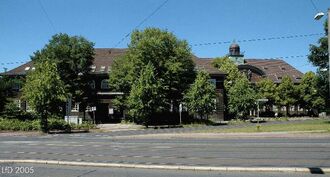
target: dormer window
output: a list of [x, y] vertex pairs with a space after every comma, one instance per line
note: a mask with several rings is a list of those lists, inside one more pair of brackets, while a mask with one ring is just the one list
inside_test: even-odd
[[94, 65], [89, 68], [91, 68], [91, 72], [95, 72], [96, 68], [96, 66]]
[[281, 80], [282, 80], [282, 77], [280, 76], [276, 79]]
[[101, 66], [100, 68], [100, 72], [104, 72], [105, 70], [105, 66]]
[[264, 68], [263, 66], [264, 70], [268, 70], [268, 67], [265, 66]]
[[33, 72], [35, 69], [35, 67], [32, 67]]
[[286, 68], [285, 67], [281, 67], [281, 70], [286, 70]]
[[30, 70], [30, 67], [25, 67], [25, 71], [26, 71]]
[[300, 80], [302, 78], [300, 77], [296, 77], [297, 80]]

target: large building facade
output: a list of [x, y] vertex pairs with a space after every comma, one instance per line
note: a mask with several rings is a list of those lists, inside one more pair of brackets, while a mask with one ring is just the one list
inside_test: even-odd
[[[85, 111], [79, 107], [79, 103], [73, 103], [71, 107], [71, 115], [75, 115], [87, 119], [94, 120], [98, 123], [105, 123], [118, 121], [126, 115], [123, 112], [114, 108], [112, 104], [113, 98], [124, 93], [118, 92], [113, 92], [109, 89], [108, 74], [115, 58], [124, 55], [128, 49], [106, 48], [96, 48], [95, 51], [94, 61], [90, 73], [93, 77], [90, 83], [92, 90], [91, 95], [96, 96], [96, 101], [93, 106], [96, 110], [92, 110], [91, 107], [87, 107]], [[292, 66], [280, 59], [246, 59], [240, 51], [240, 45], [233, 43], [235, 44], [230, 45], [229, 50], [228, 57], [236, 63], [241, 72], [245, 72], [252, 84], [263, 78], [269, 78], [275, 83], [281, 83], [283, 76], [288, 75], [296, 84], [300, 83], [303, 74]], [[214, 115], [215, 119], [220, 121], [225, 119], [225, 92], [223, 84], [226, 76], [225, 72], [220, 71], [212, 65], [214, 58], [200, 58], [196, 56], [192, 56], [197, 69], [202, 69], [208, 72], [211, 77], [211, 82], [215, 84], [218, 97], [216, 101], [217, 105]], [[2, 74], [11, 77], [25, 77], [28, 71], [35, 69], [31, 61]], [[16, 96], [15, 100], [20, 108], [27, 111], [31, 111], [26, 101], [20, 99], [20, 86], [18, 85], [12, 88], [16, 90]]]

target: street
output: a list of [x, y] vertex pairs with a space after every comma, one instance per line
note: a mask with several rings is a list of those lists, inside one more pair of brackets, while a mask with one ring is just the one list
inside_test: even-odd
[[[315, 168], [330, 167], [330, 140], [329, 136], [316, 136], [278, 137], [222, 137], [224, 136], [206, 138], [196, 136], [192, 138], [182, 137], [172, 137], [164, 138], [164, 134], [145, 135], [141, 135], [137, 138], [124, 132], [121, 134], [120, 132], [110, 133], [62, 134], [38, 136], [6, 136], [0, 137], [0, 159], [23, 159], [46, 160], [69, 161], [81, 162], [114, 163], [154, 165], [214, 166], [217, 167], [225, 166], [250, 167], [302, 167]], [[59, 175], [64, 171], [66, 171], [70, 174], [75, 174], [77, 170], [64, 170], [65, 169], [77, 169], [86, 170], [86, 167], [68, 167], [49, 165], [43, 165], [39, 164], [35, 171], [39, 171], [40, 174], [48, 168], [55, 169], [60, 168]], [[119, 175], [124, 173], [126, 169], [99, 168], [96, 172], [102, 174], [111, 171]], [[168, 172], [169, 173], [177, 173], [183, 175], [191, 176], [191, 172], [183, 171]], [[149, 170], [137, 169], [127, 169], [129, 171], [137, 171], [148, 174]], [[215, 172], [208, 175], [220, 175]], [[24, 166], [31, 166], [31, 164], [24, 164]]]

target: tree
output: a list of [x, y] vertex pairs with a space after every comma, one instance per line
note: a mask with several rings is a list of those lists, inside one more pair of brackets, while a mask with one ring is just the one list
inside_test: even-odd
[[[310, 45], [310, 53], [308, 57], [309, 61], [315, 66], [318, 67], [317, 72], [317, 83], [319, 90], [319, 91], [323, 98], [329, 98], [327, 99], [326, 100], [326, 108], [330, 108], [329, 88], [329, 83], [328, 74], [329, 70], [328, 56], [329, 55], [328, 50], [328, 39], [327, 34], [328, 30], [328, 20], [326, 20], [324, 24], [325, 36], [321, 37], [318, 41], [318, 45]], [[326, 67], [328, 70], [324, 71]]]
[[248, 79], [247, 79], [245, 75], [243, 75], [243, 77], [238, 79], [234, 82], [232, 87], [229, 88], [228, 95], [229, 99], [228, 104], [229, 112], [239, 117], [244, 118], [248, 115], [250, 110], [255, 108], [256, 94], [254, 90], [251, 86]]
[[80, 102], [85, 100], [82, 99], [89, 94], [90, 88], [89, 84], [90, 78], [89, 71], [93, 61], [94, 50], [93, 47], [95, 45], [84, 38], [79, 36], [70, 36], [66, 34], [61, 33], [53, 36], [49, 42], [44, 48], [39, 51], [36, 51], [31, 58], [34, 63], [42, 62], [45, 60], [49, 60], [57, 65], [57, 69], [61, 79], [64, 83], [67, 91], [72, 97], [75, 102]]
[[291, 105], [295, 104], [297, 101], [297, 90], [294, 85], [290, 77], [286, 75], [282, 79], [282, 81], [278, 86], [276, 90], [276, 103], [280, 106], [285, 106], [286, 108], [286, 112], [285, 116], [288, 116], [289, 114], [289, 110]]
[[299, 86], [298, 85], [299, 94], [300, 92], [301, 106], [304, 108], [310, 110], [317, 110], [322, 109], [325, 104], [325, 102], [324, 98], [320, 95], [317, 81], [318, 82], [316, 75], [312, 72], [308, 72], [306, 73], [305, 73]]
[[267, 103], [266, 104], [266, 108], [269, 112], [271, 110], [271, 106], [274, 105], [276, 97], [276, 84], [271, 80], [267, 78], [266, 78], [259, 80], [256, 84], [257, 91], [258, 93], [258, 97], [260, 98], [264, 98], [268, 99]]
[[150, 122], [152, 114], [160, 110], [160, 104], [159, 100], [163, 100], [161, 93], [158, 92], [162, 84], [156, 79], [154, 72], [155, 69], [150, 62], [140, 73], [139, 79], [133, 84], [128, 100], [129, 113], [140, 122], [148, 126]]
[[244, 74], [240, 72], [238, 68], [233, 61], [232, 61], [227, 57], [223, 57], [221, 58], [217, 58], [212, 64], [221, 71], [225, 72], [227, 74], [224, 83], [225, 89], [227, 92], [228, 104], [227, 108], [227, 112], [231, 113], [235, 117], [244, 117], [248, 115], [249, 111], [255, 107], [255, 102], [256, 96], [255, 92], [249, 83], [249, 81]]
[[59, 103], [65, 101], [67, 97], [65, 87], [65, 83], [61, 79], [57, 69], [57, 65], [48, 60], [43, 60], [38, 62], [35, 67], [35, 71], [30, 71], [27, 75], [26, 82], [23, 88], [23, 99], [27, 100], [32, 109], [36, 111], [39, 115], [41, 119], [41, 128], [43, 132], [48, 132], [47, 118], [55, 109], [59, 109]]
[[235, 63], [227, 57], [219, 57], [221, 58], [216, 58], [213, 62], [213, 66], [217, 68], [221, 71], [225, 72], [227, 74], [226, 77], [225, 82], [224, 80], [224, 85], [227, 90], [234, 84], [236, 80], [240, 79], [244, 76], [243, 75], [239, 70]]
[[189, 111], [195, 114], [198, 114], [201, 119], [206, 118], [204, 117], [205, 115], [207, 119], [210, 113], [212, 113], [215, 108], [215, 102], [216, 98], [215, 85], [213, 84], [209, 81], [210, 77], [208, 73], [205, 71], [199, 71], [195, 80], [186, 93], [184, 97], [184, 100]]
[[[160, 81], [161, 87], [159, 87], [158, 93], [164, 95], [163, 99], [158, 101], [164, 109], [164, 111], [168, 111], [172, 106], [177, 108], [183, 97], [183, 93], [188, 89], [190, 84], [193, 83], [195, 77], [194, 64], [192, 60], [192, 55], [188, 44], [186, 41], [177, 39], [173, 33], [155, 28], [148, 28], [142, 31], [133, 31], [131, 37], [131, 42], [129, 45], [128, 50], [124, 56], [116, 59], [109, 76], [109, 81], [111, 90], [116, 91], [121, 91], [127, 94], [131, 92], [134, 82], [141, 77], [140, 72], [142, 70], [149, 64], [154, 67], [154, 74], [158, 81]], [[127, 100], [127, 96], [118, 97], [116, 102], [122, 108]]]

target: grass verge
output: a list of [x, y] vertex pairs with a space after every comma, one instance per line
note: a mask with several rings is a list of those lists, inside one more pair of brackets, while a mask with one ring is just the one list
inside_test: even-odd
[[275, 124], [271, 125], [261, 124], [253, 126], [238, 128], [217, 129], [209, 130], [202, 130], [197, 132], [204, 133], [243, 133], [264, 132], [282, 132], [303, 131], [322, 131], [330, 133], [330, 121], [328, 120], [322, 119], [320, 120], [309, 120], [301, 122], [288, 122], [288, 124]]

